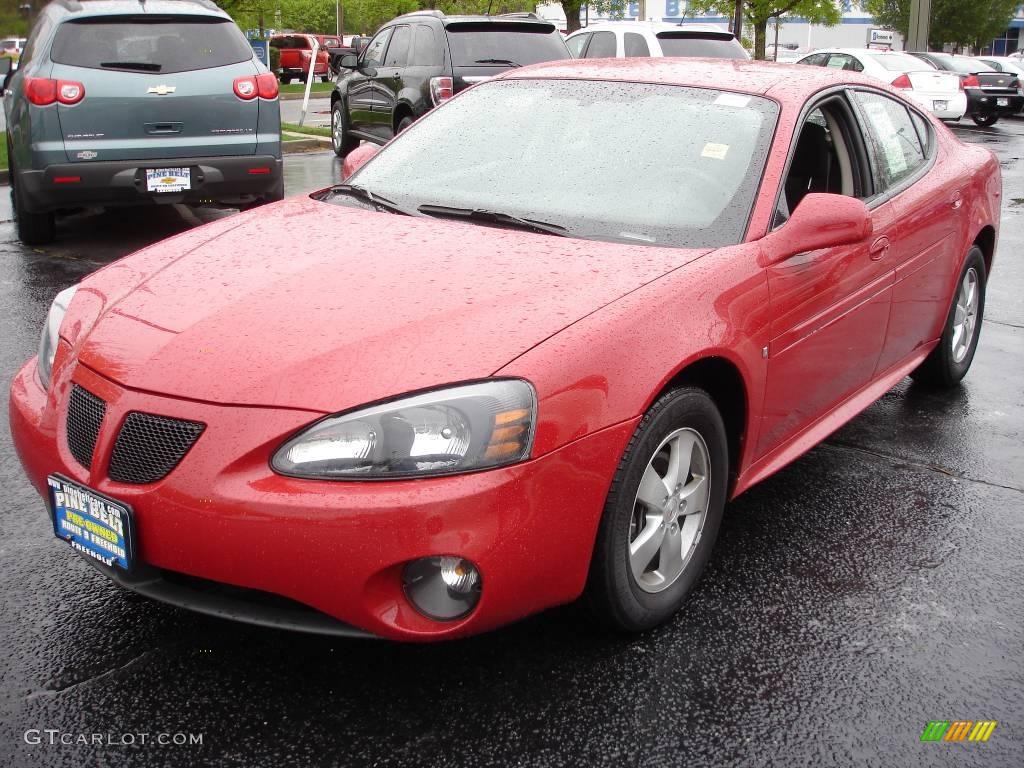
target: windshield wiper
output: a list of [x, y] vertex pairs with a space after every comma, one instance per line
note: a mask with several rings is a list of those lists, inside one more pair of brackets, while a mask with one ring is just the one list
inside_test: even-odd
[[473, 63], [498, 64], [503, 64], [517, 68], [523, 66], [513, 60], [497, 58], [485, 58], [483, 59], [478, 59]]
[[437, 205], [421, 205], [416, 209], [421, 213], [429, 216], [443, 218], [465, 219], [497, 224], [509, 227], [535, 231], [542, 233], [565, 237], [571, 236], [565, 227], [557, 224], [536, 220], [518, 217], [510, 214], [481, 209], [462, 208]]
[[417, 214], [408, 210], [388, 199], [380, 196], [372, 192], [368, 189], [358, 185], [343, 184], [332, 187], [331, 191], [335, 193], [345, 194], [358, 199], [366, 201], [373, 205], [390, 211], [394, 213], [411, 216], [416, 216]]
[[148, 62], [101, 62], [100, 66], [106, 68], [131, 69], [143, 71], [147, 71], [158, 72], [162, 69], [162, 65]]

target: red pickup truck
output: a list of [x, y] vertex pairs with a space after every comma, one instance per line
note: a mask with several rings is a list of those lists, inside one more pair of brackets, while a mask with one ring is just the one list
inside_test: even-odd
[[[279, 50], [280, 58], [277, 71], [280, 81], [285, 84], [290, 83], [293, 78], [304, 80], [309, 69], [313, 46], [313, 39], [311, 35], [299, 34], [274, 35], [270, 41], [270, 46]], [[327, 82], [330, 76], [329, 65], [329, 55], [326, 49], [318, 47], [314, 69], [314, 76], [320, 77], [323, 82]]]

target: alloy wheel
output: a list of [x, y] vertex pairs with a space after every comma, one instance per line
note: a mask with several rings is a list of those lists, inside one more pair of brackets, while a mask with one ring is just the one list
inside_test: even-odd
[[978, 272], [972, 267], [965, 273], [960, 285], [957, 297], [953, 323], [953, 332], [951, 342], [951, 350], [954, 362], [959, 363], [967, 356], [974, 342], [979, 302]]

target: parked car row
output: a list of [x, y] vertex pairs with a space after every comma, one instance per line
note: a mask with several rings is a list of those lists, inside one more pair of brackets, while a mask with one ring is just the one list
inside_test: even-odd
[[19, 239], [28, 244], [43, 244], [55, 238], [55, 212], [87, 205], [113, 206], [151, 204], [227, 205], [245, 207], [284, 197], [277, 83], [230, 17], [208, 0], [188, 0], [143, 6], [128, 0], [111, 0], [103, 3], [50, 3], [40, 13], [18, 70], [11, 70], [10, 59], [0, 59], [12, 197]]

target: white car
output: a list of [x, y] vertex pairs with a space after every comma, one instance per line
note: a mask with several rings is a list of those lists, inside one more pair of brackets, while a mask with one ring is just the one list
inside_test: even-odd
[[749, 55], [731, 32], [712, 24], [692, 24], [682, 25], [658, 22], [596, 22], [567, 36], [565, 42], [574, 58], [677, 57], [696, 57], [734, 59], [750, 59]]
[[1024, 76], [1024, 59], [1017, 57], [976, 56], [976, 58], [986, 64], [999, 71]]
[[959, 120], [967, 111], [967, 98], [957, 74], [934, 69], [920, 59], [906, 53], [873, 49], [836, 48], [819, 50], [801, 59], [795, 63], [862, 72], [905, 92], [906, 96], [919, 104], [926, 110], [943, 120]]

